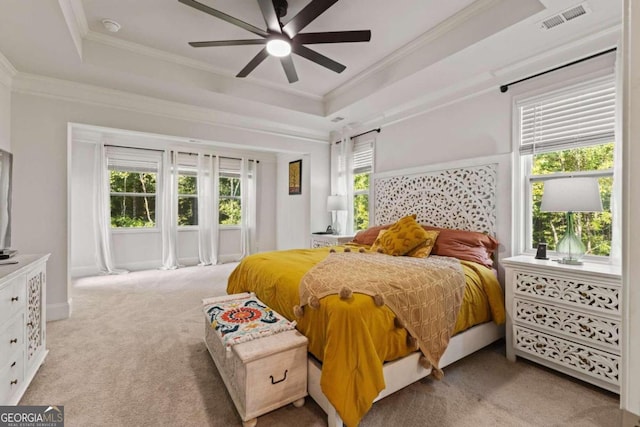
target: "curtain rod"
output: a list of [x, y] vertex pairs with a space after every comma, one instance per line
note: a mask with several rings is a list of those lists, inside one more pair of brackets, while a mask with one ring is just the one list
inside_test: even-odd
[[[150, 151], [163, 152], [166, 150], [155, 149], [140, 147], [132, 147], [124, 146], [109, 144], [105, 144], [106, 147], [112, 147], [130, 149], [145, 150]], [[238, 160], [243, 160], [240, 158], [231, 157], [225, 156], [215, 155], [215, 156], [223, 158]], [[187, 152], [177, 151], [178, 153], [190, 155], [197, 155], [197, 153], [193, 153]], [[259, 163], [259, 160], [249, 159], [247, 160], [252, 161], [256, 161], [254, 162]]]
[[[238, 160], [242, 160], [242, 158], [231, 157], [222, 155], [218, 155], [204, 154], [207, 155], [214, 156], [227, 159]], [[197, 157], [198, 153], [186, 152], [180, 151], [176, 151], [180, 154], [185, 154], [191, 156], [196, 155]], [[248, 159], [248, 161], [253, 161], [257, 163], [258, 163], [261, 161], [253, 159]]]
[[124, 146], [109, 144], [104, 144], [105, 147], [112, 147], [130, 149], [142, 150], [151, 151], [164, 152], [164, 150], [147, 148], [141, 147], [134, 147]]
[[527, 80], [535, 78], [548, 73], [586, 61], [615, 51], [618, 49], [615, 47], [580, 59], [579, 59], [557, 67], [535, 74], [507, 84], [500, 86], [500, 92], [506, 93], [511, 85], [517, 84]]
[[[369, 133], [375, 132], [379, 133], [381, 132], [381, 128], [375, 128], [377, 129], [372, 129], [362, 133], [349, 137], [349, 139], [354, 139], [358, 137], [362, 136]], [[338, 144], [342, 141], [338, 141], [333, 144]]]

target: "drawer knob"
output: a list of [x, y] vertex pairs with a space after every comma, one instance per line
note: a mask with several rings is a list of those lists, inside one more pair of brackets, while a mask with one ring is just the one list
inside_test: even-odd
[[10, 344], [18, 343], [16, 342], [18, 341], [17, 338], [12, 339], [10, 340]]
[[581, 356], [579, 356], [580, 361], [585, 365], [590, 365], [589, 360]]
[[12, 369], [16, 364], [17, 363], [15, 360], [11, 365]]
[[285, 370], [284, 373], [284, 375], [282, 379], [275, 381], [273, 376], [270, 376], [272, 386], [278, 383], [282, 382], [286, 380], [286, 375], [287, 377], [288, 370]]
[[546, 286], [543, 284], [536, 284], [535, 287], [536, 290], [544, 290]]
[[33, 321], [32, 323], [31, 321], [26, 324], [28, 327], [33, 327]]
[[17, 296], [11, 298], [11, 302], [15, 302], [19, 301], [19, 297]]
[[538, 348], [542, 348], [546, 346], [546, 344], [544, 343], [537, 343], [534, 345]]
[[11, 381], [10, 380], [10, 385], [15, 385], [19, 382], [17, 381], [19, 380], [15, 379]]
[[590, 328], [588, 326], [581, 324], [580, 323], [580, 328], [584, 331], [590, 331]]
[[535, 315], [536, 320], [537, 319], [541, 319], [545, 317], [543, 314], [538, 313], [538, 314]]
[[579, 293], [581, 297], [586, 298], [584, 299], [588, 298], [588, 294], [585, 292], [580, 291]]

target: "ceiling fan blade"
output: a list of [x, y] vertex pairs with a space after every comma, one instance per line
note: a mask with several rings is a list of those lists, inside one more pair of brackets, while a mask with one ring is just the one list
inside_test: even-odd
[[223, 20], [234, 25], [242, 28], [255, 34], [265, 38], [269, 36], [269, 33], [259, 28], [233, 17], [194, 0], [178, 0], [179, 2], [189, 6]]
[[293, 40], [301, 44], [311, 44], [334, 43], [357, 42], [369, 42], [371, 38], [371, 31], [367, 30], [357, 31], [344, 31], [328, 32], [306, 33], [298, 33]]
[[189, 42], [188, 44], [195, 48], [202, 47], [213, 47], [226, 46], [249, 45], [259, 45], [268, 43], [266, 39], [253, 39], [249, 40], [233, 40], [215, 41], [211, 41]]
[[283, 27], [283, 31], [291, 38], [297, 35], [299, 31], [300, 31], [339, 0], [313, 0], [286, 24]]
[[259, 5], [266, 24], [269, 31], [271, 31], [280, 34], [281, 30], [280, 24], [272, 0], [258, 0]]
[[341, 73], [347, 67], [319, 53], [306, 47], [296, 43], [292, 45], [292, 50], [297, 54], [307, 59], [338, 73]]
[[269, 55], [265, 47], [235, 76], [238, 77], [246, 77], [250, 73], [261, 63], [266, 59]]
[[293, 83], [298, 81], [298, 77], [293, 61], [292, 56], [288, 54], [288, 56], [280, 58], [281, 62], [289, 83]]

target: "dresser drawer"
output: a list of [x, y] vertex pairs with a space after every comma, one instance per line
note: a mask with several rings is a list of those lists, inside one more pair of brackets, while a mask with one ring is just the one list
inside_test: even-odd
[[7, 326], [0, 330], [0, 370], [7, 363], [9, 358], [16, 353], [17, 349], [24, 349], [24, 313], [20, 313], [4, 325]]
[[533, 355], [545, 360], [604, 382], [619, 386], [620, 357], [603, 351], [596, 350], [580, 344], [541, 332], [519, 326], [514, 324], [514, 345], [517, 350]]
[[572, 279], [542, 274], [535, 274], [519, 271], [515, 271], [514, 293], [531, 297], [537, 297], [547, 301], [564, 304], [585, 310], [595, 311], [619, 317], [621, 313], [620, 297], [621, 287], [616, 285], [593, 281], [578, 277]]
[[15, 393], [24, 389], [24, 352], [21, 350], [14, 353], [6, 366], [4, 364], [0, 366], [0, 402], [6, 403], [16, 400], [16, 404], [19, 396], [15, 396]]
[[514, 322], [524, 324], [535, 329], [542, 329], [554, 334], [561, 334], [572, 340], [581, 341], [588, 345], [597, 347], [613, 353], [620, 354], [620, 334], [621, 322], [617, 320], [607, 319], [596, 315], [567, 310], [547, 303], [516, 298], [514, 302]]
[[25, 276], [19, 276], [11, 281], [0, 290], [0, 325], [4, 324], [9, 319], [21, 308], [26, 306]]

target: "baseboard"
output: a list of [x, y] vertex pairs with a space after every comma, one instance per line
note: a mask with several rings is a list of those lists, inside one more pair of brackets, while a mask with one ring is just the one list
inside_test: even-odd
[[100, 274], [100, 269], [96, 266], [85, 266], [81, 267], [72, 267], [71, 272], [71, 278], [78, 278], [90, 276], [95, 276]]
[[222, 264], [226, 263], [237, 262], [241, 260], [242, 258], [242, 254], [227, 254], [223, 255], [219, 255], [218, 258], [218, 263]]
[[[135, 271], [159, 269], [162, 263], [156, 260], [154, 261], [146, 261], [121, 264], [117, 265], [116, 268], [131, 271]], [[91, 276], [96, 276], [101, 274], [100, 269], [96, 266], [84, 266], [80, 267], [73, 267], [71, 270], [71, 278], [77, 278]], [[218, 262], [222, 264], [224, 263], [237, 262], [242, 258], [242, 254], [226, 254], [218, 256]], [[181, 266], [195, 266], [199, 264], [199, 257], [190, 257], [188, 258], [180, 258], [178, 261]]]
[[622, 410], [623, 415], [622, 420], [622, 427], [640, 427], [640, 415], [637, 415], [625, 410]]
[[47, 304], [46, 309], [46, 321], [52, 321], [66, 319], [70, 317], [71, 313], [71, 299], [64, 303], [52, 304]]

